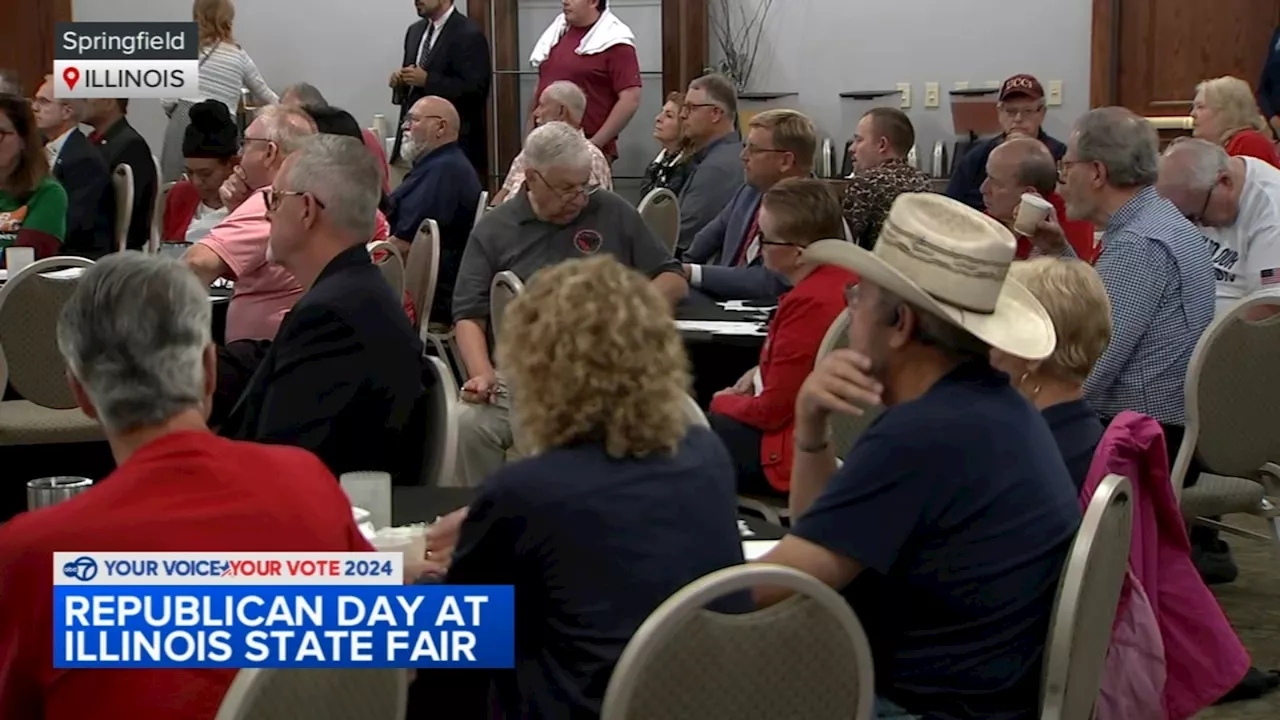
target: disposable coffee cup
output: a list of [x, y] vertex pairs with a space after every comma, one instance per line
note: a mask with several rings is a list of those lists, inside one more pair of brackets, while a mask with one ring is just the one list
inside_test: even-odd
[[8, 275], [11, 278], [26, 267], [34, 262], [34, 249], [29, 247], [10, 247], [5, 249], [5, 262]]
[[94, 482], [90, 479], [79, 477], [64, 477], [49, 477], [32, 480], [27, 483], [27, 491], [28, 509], [33, 510], [58, 504], [90, 488]]
[[392, 514], [391, 495], [391, 475], [384, 472], [352, 472], [341, 475], [339, 479], [341, 487], [346, 493], [352, 506], [364, 509], [369, 512], [369, 520], [377, 531], [390, 526]]
[[1039, 224], [1046, 219], [1053, 208], [1052, 204], [1038, 195], [1030, 193], [1024, 193], [1021, 197], [1021, 201], [1018, 208], [1013, 227], [1014, 231], [1021, 235], [1029, 237], [1034, 235]]

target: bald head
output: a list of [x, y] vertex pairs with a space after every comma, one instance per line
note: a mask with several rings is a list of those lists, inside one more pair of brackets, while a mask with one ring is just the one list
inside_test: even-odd
[[1047, 198], [1056, 190], [1057, 178], [1056, 164], [1051, 153], [1040, 140], [1019, 135], [1013, 136], [992, 150], [987, 161], [987, 177], [981, 187], [986, 210], [992, 217], [1007, 223], [1012, 223], [1023, 193], [1033, 192]]
[[459, 136], [460, 120], [456, 108], [446, 99], [436, 96], [427, 96], [417, 101], [406, 116], [404, 127], [402, 152], [414, 162], [432, 150], [457, 141]]

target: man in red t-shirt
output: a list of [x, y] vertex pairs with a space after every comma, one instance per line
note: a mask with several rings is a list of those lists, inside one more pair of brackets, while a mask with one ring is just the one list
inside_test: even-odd
[[616, 139], [638, 109], [641, 97], [641, 79], [632, 31], [607, 8], [607, 0], [563, 0], [564, 13], [544, 33], [536, 45], [530, 63], [539, 70], [539, 82], [533, 95], [525, 130], [526, 135], [534, 129], [532, 112], [546, 87], [555, 81], [568, 80], [581, 88], [588, 99], [581, 129], [611, 160], [618, 157]]
[[[1023, 193], [1035, 193], [1048, 200], [1054, 206], [1056, 219], [1078, 257], [1092, 264], [1096, 256], [1093, 227], [1090, 222], [1069, 220], [1066, 216], [1064, 201], [1056, 191], [1058, 176], [1056, 164], [1049, 150], [1041, 141], [1021, 135], [1012, 136], [990, 152], [986, 168], [986, 178], [980, 187], [987, 214], [1012, 228]], [[1032, 249], [1031, 241], [1015, 232], [1018, 244], [1016, 259], [1027, 259]]]
[[205, 425], [216, 376], [207, 292], [180, 261], [131, 253], [110, 255], [89, 269], [66, 307], [57, 338], [70, 371], [72, 388], [82, 410], [101, 423], [119, 468], [92, 489], [56, 506], [26, 513], [0, 526], [0, 719], [197, 720], [213, 718], [236, 671], [219, 669], [108, 670], [54, 669], [52, 658], [52, 552], [131, 552], [372, 551], [354, 523], [349, 503], [334, 477], [316, 457], [301, 449], [230, 441], [216, 436]]

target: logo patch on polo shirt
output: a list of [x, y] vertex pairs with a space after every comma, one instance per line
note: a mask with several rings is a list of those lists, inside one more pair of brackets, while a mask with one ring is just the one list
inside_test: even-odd
[[603, 242], [603, 238], [597, 231], [588, 229], [577, 232], [574, 237], [574, 243], [578, 250], [584, 254], [593, 254], [599, 250]]

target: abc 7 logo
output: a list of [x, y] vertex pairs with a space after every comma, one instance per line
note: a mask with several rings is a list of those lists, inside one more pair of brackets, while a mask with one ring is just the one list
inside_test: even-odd
[[87, 582], [97, 576], [98, 568], [96, 561], [89, 557], [80, 557], [75, 560], [64, 564], [63, 571], [65, 576]]

